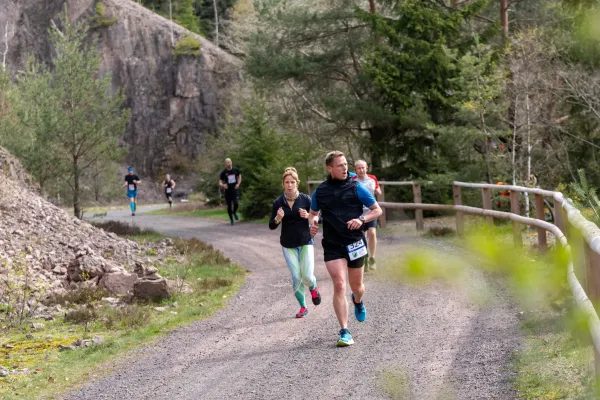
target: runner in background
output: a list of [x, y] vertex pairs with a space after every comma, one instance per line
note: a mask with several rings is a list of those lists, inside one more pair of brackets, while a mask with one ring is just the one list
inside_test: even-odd
[[165, 190], [165, 194], [169, 203], [170, 208], [172, 208], [172, 198], [176, 183], [175, 181], [171, 179], [170, 174], [166, 174], [165, 178], [163, 181], [162, 185]]
[[[380, 195], [381, 191], [378, 180], [374, 175], [368, 174], [368, 166], [365, 160], [359, 160], [355, 162], [355, 167], [356, 175], [352, 177], [352, 180], [356, 181], [366, 188], [374, 198], [375, 194]], [[365, 224], [366, 230], [367, 247], [368, 249], [369, 257], [365, 265], [365, 271], [376, 269], [376, 251], [377, 239], [376, 235], [377, 219], [375, 219]], [[369, 212], [369, 208], [363, 206], [363, 215]]]
[[294, 292], [296, 298], [300, 306], [300, 311], [296, 314], [296, 318], [302, 318], [308, 314], [305, 301], [305, 284], [309, 287], [313, 304], [318, 305], [321, 301], [314, 272], [314, 240], [310, 234], [308, 220], [311, 201], [309, 196], [298, 191], [299, 179], [295, 168], [291, 167], [286, 169], [282, 177], [282, 182], [284, 189], [284, 194], [276, 199], [273, 203], [272, 213], [269, 223], [269, 227], [272, 231], [282, 224], [280, 240], [284, 257], [291, 273]]
[[141, 182], [140, 178], [134, 174], [134, 168], [129, 166], [127, 175], [125, 175], [124, 180], [123, 187], [127, 187], [127, 196], [130, 202], [130, 208], [133, 216], [135, 216], [138, 192], [137, 191], [137, 187]]
[[242, 180], [241, 174], [238, 168], [233, 167], [231, 159], [227, 158], [225, 161], [226, 168], [221, 173], [219, 179], [219, 186], [225, 190], [225, 198], [227, 205], [228, 213], [230, 220], [230, 224], [234, 226], [234, 219], [239, 222], [239, 218], [237, 214], [239, 203], [239, 194], [238, 190]]

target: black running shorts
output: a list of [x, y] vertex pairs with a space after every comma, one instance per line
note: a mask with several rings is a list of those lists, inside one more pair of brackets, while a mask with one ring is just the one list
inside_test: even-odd
[[365, 223], [365, 229], [374, 228], [378, 227], [377, 226], [377, 219]]
[[348, 264], [348, 268], [360, 268], [364, 266], [367, 256], [362, 257], [351, 261], [349, 255], [347, 251], [346, 246], [342, 245], [334, 244], [327, 242], [323, 238], [322, 244], [324, 251], [324, 262], [340, 259], [346, 259]]

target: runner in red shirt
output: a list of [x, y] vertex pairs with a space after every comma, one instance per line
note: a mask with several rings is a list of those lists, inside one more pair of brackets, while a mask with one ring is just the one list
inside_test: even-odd
[[[381, 190], [377, 178], [373, 175], [367, 174], [368, 168], [366, 161], [362, 160], [355, 161], [355, 170], [357, 175], [351, 178], [359, 183], [368, 190], [374, 198], [376, 194], [381, 195]], [[366, 224], [366, 235], [369, 257], [365, 266], [365, 271], [376, 269], [376, 262], [375, 258], [376, 254], [376, 246], [377, 242], [376, 233], [377, 219], [374, 219]], [[369, 209], [365, 207], [363, 211], [365, 213], [369, 212]]]

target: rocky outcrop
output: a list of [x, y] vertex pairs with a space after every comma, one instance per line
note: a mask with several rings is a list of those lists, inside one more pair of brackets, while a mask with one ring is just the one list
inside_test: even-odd
[[[172, 50], [171, 31], [175, 42], [190, 32], [130, 0], [103, 0], [106, 16], [118, 19], [114, 24], [93, 30], [99, 36], [99, 49], [102, 56], [101, 74], [112, 72], [112, 88], [114, 92], [123, 89], [127, 97], [126, 104], [131, 110], [131, 120], [122, 138], [122, 144], [128, 147], [128, 163], [135, 166], [139, 174], [154, 177], [163, 172], [184, 169], [202, 153], [207, 135], [214, 133], [225, 110], [234, 104], [232, 92], [241, 82], [240, 61], [200, 36], [196, 36], [202, 43], [200, 55], [175, 57]], [[22, 68], [28, 53], [45, 60], [49, 60], [51, 53], [47, 32], [52, 20], [56, 20], [64, 4], [64, 0], [0, 0], [0, 28], [3, 34], [5, 27], [9, 23], [7, 63], [12, 73]], [[86, 18], [94, 8], [96, 0], [67, 0], [68, 10], [73, 19]], [[4, 33], [0, 38], [0, 50], [4, 50]]]
[[[41, 316], [45, 311], [40, 305], [44, 299], [73, 289], [102, 288], [115, 295], [133, 294], [136, 283], [140, 281], [152, 281], [154, 285], [142, 286], [141, 298], [150, 299], [169, 297], [170, 292], [161, 288], [163, 279], [152, 264], [163, 256], [178, 257], [169, 239], [155, 245], [161, 248], [144, 249], [137, 243], [97, 228], [84, 221], [72, 217], [65, 211], [48, 202], [16, 181], [0, 173], [0, 304], [14, 298], [15, 287], [20, 287], [28, 293], [26, 311], [40, 306]], [[15, 176], [25, 176], [18, 163], [9, 163]], [[0, 147], [0, 165], [10, 157], [1, 157], [6, 152]], [[148, 259], [147, 253], [156, 254], [156, 259]], [[135, 266], [136, 273], [129, 272]]]

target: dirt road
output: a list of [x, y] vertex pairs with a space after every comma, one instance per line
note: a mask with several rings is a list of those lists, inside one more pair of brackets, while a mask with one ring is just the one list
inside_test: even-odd
[[[397, 382], [390, 398], [423, 399], [514, 399], [510, 383], [509, 358], [518, 344], [517, 311], [507, 304], [502, 293], [494, 294], [495, 301], [486, 308], [471, 305], [465, 295], [440, 285], [417, 288], [383, 280], [377, 273], [367, 275], [365, 304], [368, 311], [368, 320], [360, 325], [351, 314], [349, 328], [357, 344], [347, 348], [335, 348], [339, 328], [331, 304], [332, 286], [324, 266], [321, 245], [316, 246], [316, 272], [324, 302], [318, 308], [310, 305], [307, 319], [294, 319], [298, 306], [291, 290], [290, 277], [279, 246], [278, 231], [273, 232], [263, 225], [242, 223], [232, 227], [221, 221], [179, 216], [152, 216], [141, 213], [134, 217], [136, 225], [152, 228], [167, 235], [198, 238], [214, 245], [229, 257], [252, 271], [240, 292], [214, 317], [177, 329], [154, 345], [137, 350], [130, 359], [135, 360], [117, 368], [112, 374], [70, 394], [67, 399], [300, 399], [389, 399], [383, 386]], [[381, 236], [379, 251], [382, 259], [409, 246], [420, 244], [448, 252], [458, 252], [449, 245], [412, 238]], [[489, 283], [478, 272], [472, 272], [472, 285], [488, 287]], [[126, 212], [114, 211], [104, 218], [132, 221]], [[392, 374], [401, 378], [389, 379]]]

